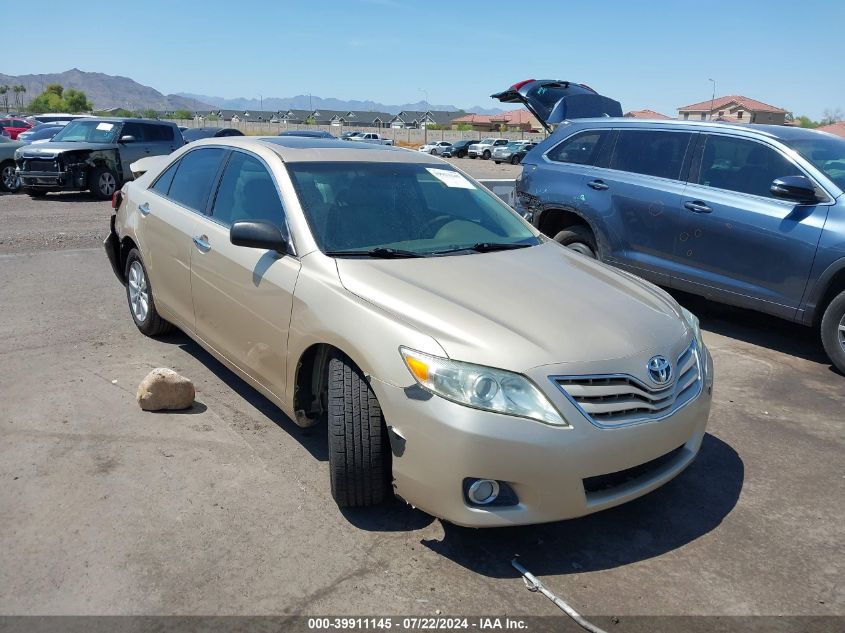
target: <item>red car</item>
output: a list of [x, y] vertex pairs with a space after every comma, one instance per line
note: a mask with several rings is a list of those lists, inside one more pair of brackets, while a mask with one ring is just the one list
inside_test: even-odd
[[12, 140], [16, 140], [19, 134], [33, 127], [28, 121], [20, 118], [4, 118], [0, 120], [0, 127], [7, 132]]

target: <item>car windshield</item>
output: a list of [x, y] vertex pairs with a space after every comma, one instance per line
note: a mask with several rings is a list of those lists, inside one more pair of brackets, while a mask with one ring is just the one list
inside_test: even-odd
[[829, 135], [818, 135], [811, 138], [804, 138], [785, 140], [784, 143], [796, 151], [834, 182], [841, 190], [845, 191], [845, 140]]
[[516, 142], [511, 142], [507, 144], [507, 148], [515, 151], [521, 149], [524, 145], [524, 143]]
[[119, 122], [107, 121], [85, 120], [77, 120], [69, 123], [58, 133], [51, 140], [59, 142], [114, 143], [121, 125]]
[[374, 250], [391, 253], [399, 252], [407, 256], [426, 256], [457, 252], [470, 252], [537, 245], [539, 241], [529, 227], [503, 202], [450, 167], [442, 164], [371, 162], [294, 162], [287, 165], [310, 228], [319, 248], [325, 253], [333, 255], [353, 254], [365, 255]]

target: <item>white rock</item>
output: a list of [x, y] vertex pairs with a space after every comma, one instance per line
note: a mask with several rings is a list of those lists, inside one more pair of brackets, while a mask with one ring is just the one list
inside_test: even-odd
[[195, 396], [195, 389], [192, 382], [171, 369], [165, 368], [156, 368], [148, 374], [140, 384], [137, 391], [136, 398], [141, 408], [148, 411], [187, 409], [192, 406]]

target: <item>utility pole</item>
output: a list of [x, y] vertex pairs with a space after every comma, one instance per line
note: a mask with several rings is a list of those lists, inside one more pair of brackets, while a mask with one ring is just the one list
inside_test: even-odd
[[715, 97], [716, 85], [716, 81], [711, 78], [707, 79], [712, 83], [712, 94], [711, 99], [710, 116], [710, 120], [714, 119], [713, 118], [713, 109]]
[[422, 122], [424, 129], [424, 145], [427, 144], [427, 131], [428, 131], [426, 118], [428, 110], [428, 102], [427, 89], [419, 88], [419, 91], [423, 92], [424, 96], [424, 106], [425, 110], [422, 118]]

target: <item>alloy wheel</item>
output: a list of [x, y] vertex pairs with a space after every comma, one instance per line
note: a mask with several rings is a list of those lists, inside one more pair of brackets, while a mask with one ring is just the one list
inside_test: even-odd
[[145, 272], [140, 262], [136, 260], [130, 265], [128, 278], [127, 282], [129, 291], [129, 297], [130, 307], [137, 322], [142, 323], [146, 320], [149, 310], [149, 292]]
[[105, 171], [100, 174], [98, 181], [98, 188], [101, 194], [105, 197], [111, 196], [114, 192], [116, 188], [116, 182], [114, 177], [111, 172]]
[[13, 192], [19, 188], [20, 184], [19, 178], [16, 173], [14, 166], [9, 165], [4, 167], [0, 175], [0, 180], [2, 180], [3, 187], [8, 191]]
[[838, 337], [840, 346], [845, 350], [845, 316], [844, 314], [838, 326]]

